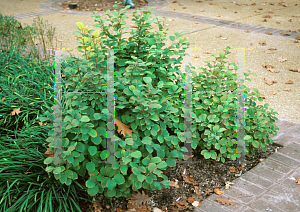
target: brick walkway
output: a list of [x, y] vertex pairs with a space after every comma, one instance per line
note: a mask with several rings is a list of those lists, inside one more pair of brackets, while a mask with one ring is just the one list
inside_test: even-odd
[[[201, 203], [201, 207], [196, 207], [195, 212], [219, 212], [228, 211], [251, 212], [257, 211], [290, 212], [296, 212], [300, 211], [300, 185], [296, 185], [295, 178], [300, 176], [300, 124], [298, 124], [281, 119], [276, 124], [279, 128], [277, 136], [273, 137], [274, 142], [285, 147], [270, 156], [254, 168], [237, 179], [233, 181], [234, 185], [219, 196], [214, 194]], [[295, 39], [300, 33], [294, 33], [289, 31], [236, 22], [226, 20], [217, 18], [207, 17], [196, 15], [192, 18], [190, 14], [159, 10], [170, 3], [166, 0], [147, 0], [149, 7], [156, 6], [155, 11], [157, 15], [173, 18], [180, 19], [214, 25], [213, 27], [218, 27], [231, 28], [239, 30], [249, 30], [253, 33], [267, 34], [265, 32], [271, 32], [273, 36], [277, 36], [288, 39]], [[55, 2], [62, 2], [66, 0], [49, 0], [39, 5], [41, 11], [15, 15], [16, 20], [32, 17], [39, 15], [40, 16], [57, 13], [75, 15], [86, 15], [90, 16], [95, 15], [91, 12], [77, 11], [66, 10], [68, 11], [61, 13], [63, 9], [59, 5], [55, 5]], [[221, 196], [229, 197], [235, 201], [236, 205], [224, 206], [214, 200]], [[291, 36], [281, 36], [279, 32], [285, 32]], [[101, 11], [96, 14], [101, 16], [107, 12]]]

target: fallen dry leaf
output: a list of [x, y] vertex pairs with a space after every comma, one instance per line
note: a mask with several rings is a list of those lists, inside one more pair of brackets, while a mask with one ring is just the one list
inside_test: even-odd
[[289, 69], [289, 71], [298, 72], [300, 72], [300, 69]]
[[169, 186], [176, 187], [174, 188], [179, 188], [178, 182], [174, 182], [169, 180]]
[[269, 80], [270, 81], [266, 80], [265, 79], [264, 77], [265, 82], [267, 83], [265, 84], [272, 85], [273, 83], [277, 83], [277, 81]]
[[195, 191], [197, 195], [201, 195], [201, 193], [199, 193], [199, 189], [198, 186], [194, 186]]
[[300, 40], [300, 37], [298, 36], [294, 39], [299, 40]]
[[296, 178], [296, 185], [300, 185], [300, 178]]
[[243, 32], [250, 33], [250, 32], [251, 31], [247, 30]]
[[274, 91], [269, 92], [274, 95], [277, 93]]
[[220, 188], [215, 188], [214, 191], [217, 195], [220, 195], [224, 193], [226, 191], [222, 191], [218, 189]]
[[233, 167], [229, 167], [230, 172], [233, 173], [235, 172], [235, 168]]
[[206, 51], [202, 53], [208, 54], [211, 54], [211, 52]]
[[13, 115], [17, 114], [18, 115], [21, 111], [20, 110], [23, 105], [21, 107], [17, 109], [13, 109], [13, 112], [12, 110], [11, 115]]
[[259, 41], [258, 43], [261, 45], [265, 45], [267, 43], [264, 41]]
[[268, 68], [273, 68], [275, 67], [271, 65], [267, 65], [263, 64], [262, 66], [265, 68], [270, 69]]
[[209, 190], [204, 191], [203, 196], [206, 196], [213, 192], [211, 189], [207, 189]]
[[275, 48], [270, 48], [267, 50], [278, 50]]
[[284, 36], [290, 36], [290, 35], [284, 32], [280, 32], [281, 35]]
[[125, 138], [128, 133], [132, 139], [132, 132], [136, 133], [134, 132], [136, 131], [131, 130], [130, 127], [124, 124], [120, 121], [117, 119], [115, 119], [115, 123], [118, 128], [117, 132], [120, 133], [121, 131], [121, 133]]
[[188, 176], [187, 174], [182, 173], [181, 176], [182, 176], [184, 181], [188, 183], [193, 185], [197, 185], [199, 183], [196, 183], [192, 177], [192, 175]]
[[283, 62], [287, 60], [288, 59], [284, 59], [281, 57], [279, 58], [277, 58], [279, 62]]
[[226, 182], [225, 183], [225, 189], [229, 189], [231, 185], [231, 184], [235, 184], [229, 181], [228, 181]]
[[267, 20], [265, 19], [263, 19], [262, 22], [267, 22]]
[[273, 34], [269, 32], [265, 32], [267, 33], [266, 34], [271, 35]]
[[286, 91], [291, 91], [291, 89], [289, 88], [281, 88], [281, 90]]
[[226, 197], [222, 196], [223, 197], [220, 197], [216, 199], [215, 200], [220, 203], [224, 205], [226, 204], [227, 206], [232, 205], [234, 206], [236, 204], [229, 196], [227, 201]]
[[273, 18], [269, 15], [264, 15], [263, 18]]
[[53, 157], [53, 152], [49, 150], [51, 149], [47, 148], [47, 151], [44, 153], [42, 153], [48, 157]]

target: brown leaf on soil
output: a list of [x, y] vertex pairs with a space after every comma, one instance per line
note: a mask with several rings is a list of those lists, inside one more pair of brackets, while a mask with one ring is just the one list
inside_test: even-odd
[[116, 212], [126, 212], [126, 210], [121, 208], [116, 208]]
[[300, 40], [300, 37], [298, 36], [294, 39], [299, 40]]
[[278, 24], [280, 24], [280, 22], [278, 21], [275, 22]]
[[284, 84], [293, 84], [293, 81], [289, 80], [289, 81]]
[[256, 4], [257, 3], [253, 3], [251, 4], [255, 6]]
[[199, 189], [198, 186], [194, 186], [195, 191], [197, 195], [201, 195], [201, 193], [199, 193]]
[[243, 32], [250, 33], [250, 31], [248, 30], [246, 30]]
[[140, 206], [144, 204], [144, 207], [148, 201], [149, 203], [150, 201], [150, 200], [147, 194], [146, 196], [143, 190], [142, 193], [142, 194], [138, 192], [136, 193], [132, 191], [132, 195], [129, 199], [128, 197], [128, 203], [132, 205], [133, 206]]
[[182, 172], [181, 176], [182, 176], [184, 181], [188, 183], [193, 185], [197, 185], [199, 183], [196, 183], [192, 177], [193, 176], [188, 176], [187, 174], [183, 174]]
[[18, 115], [21, 111], [20, 110], [23, 105], [21, 107], [17, 109], [13, 109], [13, 112], [12, 110], [11, 115], [13, 115], [17, 114]]
[[93, 205], [94, 209], [94, 212], [101, 212], [102, 208], [98, 200], [97, 203], [96, 201]]
[[279, 62], [283, 62], [287, 60], [288, 59], [284, 59], [281, 57], [279, 58], [277, 58]]
[[42, 153], [48, 157], [53, 157], [53, 152], [49, 150], [51, 149], [47, 148], [47, 151], [44, 153]]
[[269, 65], [262, 64], [264, 65], [261, 65], [265, 68], [270, 69], [268, 68], [273, 68], [275, 66]]
[[270, 5], [274, 5], [274, 3], [273, 2], [269, 2]]
[[264, 41], [260, 41], [259, 44], [261, 45], [265, 45], [267, 43]]
[[134, 132], [136, 131], [131, 130], [129, 126], [124, 124], [120, 121], [117, 119], [115, 119], [115, 124], [116, 124], [118, 128], [117, 132], [120, 133], [121, 131], [121, 133], [125, 138], [128, 133], [132, 139], [132, 132], [136, 133]]
[[223, 196], [221, 197], [220, 197], [216, 199], [215, 200], [220, 203], [224, 205], [226, 204], [227, 206], [232, 205], [234, 206], [236, 203], [229, 197], [228, 196], [228, 200]]
[[171, 3], [176, 3], [178, 1], [171, 1]]
[[300, 69], [289, 69], [289, 71], [298, 72], [300, 72]]
[[199, 3], [203, 1], [198, 0], [195, 2]]
[[284, 32], [280, 32], [281, 35], [284, 36], [290, 36], [290, 35]]
[[169, 179], [169, 186], [176, 187], [174, 188], [179, 188], [178, 182], [170, 181]]
[[233, 167], [229, 167], [230, 172], [233, 173], [235, 172], [235, 168]]
[[205, 196], [210, 195], [208, 194], [214, 192], [210, 189], [209, 189], [205, 191], [204, 192], [203, 196]]
[[275, 48], [269, 48], [271, 49], [267, 49], [270, 50], [278, 50]]
[[174, 201], [171, 205], [177, 206], [178, 210], [180, 211], [184, 211], [189, 207], [187, 205], [189, 204], [185, 201]]
[[189, 197], [187, 200], [187, 202], [192, 203], [195, 201], [193, 197]]
[[263, 18], [273, 18], [269, 15], [264, 15]]
[[300, 178], [296, 178], [296, 185], [300, 185]]
[[267, 20], [265, 19], [263, 19], [262, 22], [267, 22]]
[[266, 80], [265, 79], [264, 77], [265, 82], [267, 83], [265, 84], [272, 85], [273, 83], [277, 83], [277, 81], [269, 80], [270, 81]]
[[258, 8], [258, 10], [263, 10], [263, 8]]
[[215, 188], [214, 191], [217, 195], [220, 195], [224, 193], [226, 191], [222, 191], [218, 189], [220, 188]]
[[269, 92], [274, 95], [277, 93], [274, 91]]
[[267, 70], [273, 73], [278, 73], [280, 72], [275, 69], [270, 69], [272, 68], [268, 69]]
[[273, 34], [269, 32], [265, 32], [267, 33], [266, 34], [271, 35]]
[[202, 53], [208, 54], [211, 54], [211, 52], [206, 51]]

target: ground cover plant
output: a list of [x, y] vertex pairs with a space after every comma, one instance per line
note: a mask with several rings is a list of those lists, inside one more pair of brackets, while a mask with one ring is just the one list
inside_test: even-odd
[[[117, 129], [115, 133], [116, 155], [124, 164], [97, 164], [110, 156], [106, 148], [107, 99], [105, 95], [93, 94], [88, 95], [68, 94], [62, 100], [64, 120], [63, 124], [64, 158], [70, 162], [65, 168], [62, 164], [52, 164], [52, 155], [48, 156], [38, 171], [46, 180], [49, 176], [56, 181], [53, 186], [63, 185], [65, 189], [70, 189], [70, 196], [77, 196], [73, 192], [84, 193], [79, 185], [84, 186], [90, 196], [103, 193], [106, 198], [122, 198], [122, 193], [128, 198], [132, 193], [129, 188], [136, 190], [161, 192], [169, 188], [172, 173], [165, 173], [178, 165], [174, 159], [182, 159], [184, 150], [183, 122], [184, 114], [184, 84], [185, 76], [176, 68], [171, 68], [171, 64], [180, 64], [184, 50], [177, 52], [170, 47], [162, 50], [164, 37], [168, 33], [162, 31], [163, 27], [157, 19], [161, 30], [156, 34], [148, 32], [151, 20], [146, 10], [142, 16], [135, 13], [137, 23], [128, 42], [121, 39], [122, 32], [115, 35], [110, 34], [103, 24], [105, 20], [99, 20], [97, 26], [102, 28], [103, 32], [88, 30], [81, 22], [77, 25], [82, 37], [78, 37], [83, 45], [78, 48], [84, 50], [86, 58], [82, 60], [74, 58], [63, 62], [62, 69], [67, 79], [62, 78], [63, 87], [71, 91], [105, 91], [109, 85], [107, 77], [107, 67], [110, 61], [106, 62], [107, 58], [100, 48], [124, 49], [115, 53], [115, 85]], [[6, 72], [1, 72], [1, 106], [4, 106], [0, 118], [5, 124], [4, 130], [10, 128], [20, 149], [10, 153], [7, 148], [3, 150], [7, 157], [1, 158], [1, 162], [9, 161], [0, 169], [3, 177], [15, 171], [6, 167], [14, 160], [9, 155], [15, 156], [28, 149], [27, 155], [36, 155], [30, 158], [40, 164], [43, 152], [48, 148], [53, 151], [53, 107], [54, 67], [43, 63], [19, 62], [18, 53], [1, 54], [4, 62], [1, 66]], [[235, 137], [233, 131], [236, 102], [233, 95], [221, 96], [208, 94], [193, 96], [193, 128], [193, 151], [208, 160], [217, 162], [235, 160], [232, 150], [236, 149], [232, 141]], [[252, 138], [246, 141], [248, 157], [261, 148], [265, 151], [268, 144], [272, 143], [267, 134], [276, 130], [271, 113], [266, 113], [266, 108], [255, 107], [253, 101], [247, 99], [246, 104], [249, 108], [246, 131]], [[218, 57], [219, 65], [208, 65], [210, 70], [204, 75], [194, 75], [193, 79], [196, 83], [194, 90], [216, 91], [217, 84], [221, 92], [237, 89], [231, 77], [236, 75], [229, 70], [223, 75], [226, 68], [222, 59], [226, 59], [227, 50]], [[8, 190], [3, 197], [8, 205], [10, 193], [15, 191], [5, 184], [7, 178], [1, 178], [3, 189]], [[125, 17], [121, 14], [118, 21], [112, 19], [113, 26], [121, 32], [121, 25], [126, 24], [121, 19]], [[62, 189], [60, 203], [65, 207], [76, 199], [65, 201]], [[32, 140], [35, 136], [39, 142], [39, 147], [23, 144]], [[24, 172], [30, 172], [31, 165], [19, 162], [19, 167], [24, 166]], [[41, 205], [45, 208], [49, 202], [41, 197], [36, 205]], [[20, 208], [25, 205], [12, 199], [13, 209]], [[176, 48], [190, 44], [181, 39], [179, 43], [175, 44]], [[171, 60], [167, 55], [178, 54], [180, 58]], [[13, 140], [5, 135], [6, 142], [12, 146]], [[46, 196], [50, 196], [51, 187], [45, 187]], [[254, 123], [260, 119], [262, 124], [258, 129]], [[24, 124], [20, 127], [24, 133], [12, 124]], [[24, 197], [30, 199], [34, 190]], [[270, 120], [269, 124], [264, 124], [262, 119]], [[37, 87], [32, 86], [29, 82], [37, 82]], [[26, 188], [29, 184], [23, 183], [21, 187]], [[40, 76], [41, 72], [46, 70], [45, 76]], [[123, 124], [130, 126], [127, 131]], [[38, 175], [30, 175], [35, 180]], [[178, 39], [180, 33], [174, 33]], [[226, 75], [229, 79], [223, 82]], [[121, 128], [125, 137], [121, 136]], [[19, 157], [22, 162], [26, 158]], [[44, 181], [44, 185], [52, 181]], [[224, 111], [219, 111], [221, 105]], [[15, 117], [10, 113], [15, 111]], [[156, 200], [162, 196], [156, 195]], [[176, 37], [170, 36], [171, 41]], [[227, 141], [218, 138], [227, 138]], [[131, 205], [126, 208], [137, 206]], [[215, 131], [217, 124], [219, 128]], [[16, 180], [20, 178], [18, 174]]]
[[[183, 39], [169, 47], [162, 49], [166, 32], [162, 30], [163, 26], [157, 18], [159, 32], [155, 34], [148, 31], [152, 22], [149, 11], [144, 11], [139, 14], [133, 11], [135, 24], [130, 32], [132, 36], [126, 42], [122, 37], [122, 26], [126, 17], [122, 9], [117, 12], [113, 12], [114, 18], [106, 12], [112, 24], [107, 27], [103, 25], [106, 20], [95, 15], [95, 27], [101, 27], [103, 31], [89, 29], [77, 21], [77, 27], [82, 37], [78, 36], [82, 45], [77, 49], [85, 54], [85, 59], [76, 61], [76, 66], [68, 67], [63, 71], [66, 76], [66, 88], [78, 92], [102, 92], [112, 86], [107, 74], [107, 66], [112, 63], [100, 49], [118, 49], [115, 54], [115, 69], [114, 76], [115, 113], [117, 130], [115, 136], [115, 156], [111, 154], [111, 150], [107, 149], [106, 140], [110, 135], [106, 127], [108, 116], [114, 112], [109, 110], [107, 97], [103, 94], [85, 94], [71, 93], [65, 95], [66, 104], [63, 108], [63, 121], [62, 126], [63, 158], [68, 164], [56, 164], [53, 157], [48, 157], [44, 163], [49, 165], [46, 170], [54, 175], [62, 183], [68, 185], [79, 175], [83, 176], [88, 172], [89, 178], [86, 182], [87, 191], [92, 197], [101, 192], [108, 198], [124, 196], [128, 199], [131, 195], [130, 187], [136, 191], [142, 188], [148, 190], [159, 190], [164, 187], [169, 189], [169, 182], [167, 176], [163, 174], [163, 170], [176, 165], [176, 159], [182, 159], [187, 149], [182, 145], [185, 140], [184, 131], [184, 103], [185, 95], [184, 91], [185, 75], [176, 67], [172, 69], [171, 64], [180, 64], [184, 50], [172, 50], [172, 46], [179, 47], [191, 45]], [[219, 92], [236, 90], [236, 73], [224, 65], [230, 46], [215, 59], [221, 63], [214, 66], [208, 63], [209, 71], [202, 68], [206, 75], [193, 73], [192, 81], [195, 82], [195, 91], [206, 91], [206, 94], [195, 93], [192, 100], [193, 109], [192, 116], [192, 149], [201, 148], [201, 153], [205, 158], [225, 162], [226, 157], [233, 162], [240, 153], [236, 154], [235, 113], [237, 106], [237, 102], [234, 94], [218, 95]], [[259, 148], [266, 152], [267, 146], [273, 142], [269, 134], [276, 134], [277, 127], [274, 123], [277, 118], [273, 116], [276, 112], [269, 112], [267, 103], [262, 107], [256, 106], [255, 99], [261, 100], [258, 90], [248, 95], [250, 89], [246, 89], [245, 103], [247, 107], [245, 133], [245, 153], [251, 157]], [[55, 146], [54, 141], [55, 131], [51, 130], [48, 135], [49, 150], [53, 152]], [[44, 123], [53, 119], [53, 106], [51, 111], [46, 112], [39, 120]], [[116, 157], [122, 163], [97, 163], [111, 157]], [[173, 36], [168, 37], [173, 41], [180, 37], [178, 32]], [[117, 34], [113, 35], [108, 30], [112, 25]], [[177, 59], [167, 57], [174, 54], [179, 55]], [[209, 94], [210, 90], [215, 92], [213, 97]]]

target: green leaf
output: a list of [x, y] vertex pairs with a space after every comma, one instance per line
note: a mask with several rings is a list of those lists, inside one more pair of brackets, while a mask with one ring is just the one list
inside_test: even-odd
[[123, 167], [122, 165], [120, 169], [121, 171], [124, 175], [127, 175], [128, 166], [127, 165], [123, 165]]
[[138, 174], [140, 175], [137, 175], [137, 179], [141, 182], [143, 182], [145, 180], [146, 176], [142, 174]]
[[152, 80], [151, 77], [143, 77], [143, 79], [147, 84], [151, 84]]
[[89, 146], [88, 150], [91, 156], [94, 156], [97, 152], [97, 147], [93, 146]]
[[147, 136], [143, 138], [142, 141], [143, 144], [150, 145], [152, 142], [152, 138], [148, 136]]
[[98, 136], [99, 137], [91, 138], [91, 140], [95, 145], [99, 145], [101, 143], [102, 139], [102, 138]]
[[157, 163], [161, 162], [161, 158], [157, 157], [153, 157], [152, 159], [151, 157], [151, 163]]
[[101, 119], [102, 115], [100, 113], [96, 113], [93, 115], [96, 120], [97, 120]]
[[92, 162], [88, 162], [86, 165], [87, 170], [90, 172], [94, 171], [95, 169], [95, 164]]
[[71, 123], [72, 128], [73, 127], [75, 127], [79, 126], [80, 122], [76, 119], [73, 119]]
[[49, 157], [44, 160], [44, 164], [49, 164], [53, 162], [53, 157]]
[[125, 181], [124, 177], [122, 177], [124, 176], [120, 174], [116, 174], [114, 177], [115, 182], [119, 185], [124, 183]]
[[163, 170], [167, 168], [167, 163], [164, 161], [160, 162], [158, 165], [157, 163], [157, 168], [162, 169], [163, 169]]
[[136, 151], [132, 153], [131, 152], [131, 156], [135, 158], [141, 158], [142, 156], [141, 152], [140, 151]]
[[156, 168], [156, 164], [154, 163], [150, 163], [148, 167], [149, 172], [150, 171], [154, 171]]
[[88, 116], [82, 116], [80, 120], [82, 122], [89, 122], [90, 120]]
[[150, 159], [148, 158], [144, 158], [142, 161], [143, 165], [147, 166], [150, 162]]
[[89, 188], [88, 187], [87, 191], [90, 196], [95, 196], [98, 192], [98, 188], [96, 185], [95, 187]]
[[247, 135], [244, 137], [244, 140], [250, 140], [251, 138], [251, 136]]
[[211, 155], [207, 150], [203, 150], [202, 149], [201, 154], [204, 155], [205, 159], [207, 159], [211, 157]]
[[175, 40], [175, 37], [173, 36], [169, 36], [170, 40], [173, 41]]
[[91, 129], [89, 129], [88, 134], [94, 138], [97, 136], [97, 132], [95, 130]]
[[95, 183], [91, 180], [87, 180], [86, 183], [86, 187], [91, 188], [95, 187]]
[[59, 179], [62, 184], [66, 183], [67, 179], [68, 178], [64, 175], [62, 175], [60, 179]]
[[111, 179], [107, 181], [107, 186], [109, 190], [111, 190], [115, 188], [116, 187], [116, 183], [114, 179]]

